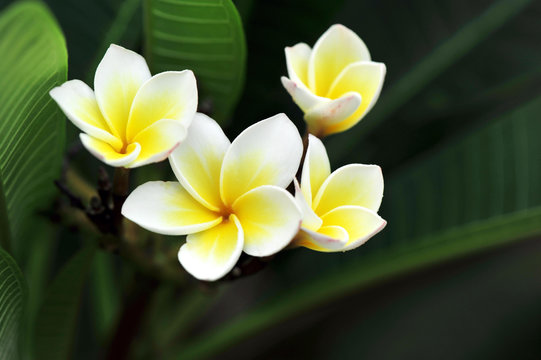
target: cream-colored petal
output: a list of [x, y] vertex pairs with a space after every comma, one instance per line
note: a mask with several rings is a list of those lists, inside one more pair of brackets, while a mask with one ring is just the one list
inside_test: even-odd
[[372, 108], [379, 97], [383, 84], [386, 72], [385, 64], [373, 62], [359, 62], [348, 65], [335, 80], [329, 91], [327, 96], [334, 99], [345, 96], [353, 91], [361, 95], [363, 100], [359, 107], [350, 115], [341, 121], [330, 125], [326, 130], [326, 134], [335, 133], [349, 129], [362, 119]]
[[138, 167], [152, 163], [159, 162], [165, 160], [181, 142], [186, 136], [187, 132], [182, 123], [176, 120], [166, 119], [162, 119], [143, 130], [132, 141], [141, 145], [141, 151], [137, 159], [128, 166], [132, 168]]
[[101, 111], [113, 134], [125, 141], [126, 141], [126, 127], [133, 100], [140, 87], [151, 77], [151, 75], [145, 60], [142, 56], [132, 51], [119, 46], [112, 44], [107, 51], [97, 68], [94, 80], [94, 88], [97, 102]]
[[243, 236], [243, 230], [238, 220], [235, 215], [231, 215], [229, 219], [210, 229], [194, 234], [188, 236], [185, 243], [181, 248], [178, 254], [178, 258], [181, 264], [188, 272], [199, 280], [212, 281], [219, 279], [228, 273], [235, 265], [241, 255], [244, 241]]
[[302, 84], [306, 88], [308, 84], [308, 65], [311, 53], [311, 48], [307, 44], [303, 43], [299, 43], [291, 47], [285, 47], [285, 53], [288, 75], [291, 80], [301, 85]]
[[123, 153], [116, 151], [112, 146], [105, 142], [82, 133], [81, 132], [80, 138], [83, 145], [90, 153], [103, 162], [114, 167], [126, 167], [136, 159], [141, 151], [141, 146], [137, 143], [130, 144]]
[[322, 221], [315, 213], [311, 207], [311, 202], [309, 204], [304, 195], [296, 178], [294, 178], [295, 192], [295, 200], [302, 214], [302, 227], [313, 231], [317, 231], [321, 227]]
[[349, 239], [349, 235], [345, 229], [339, 226], [323, 226], [317, 232], [303, 227], [296, 238], [295, 245], [305, 247], [315, 251], [326, 252], [342, 251]]
[[220, 126], [212, 119], [204, 114], [196, 113], [191, 125], [188, 131], [189, 135], [169, 157], [170, 164], [178, 180], [192, 196], [211, 210], [218, 211], [223, 207], [219, 189], [220, 173], [223, 159], [226, 151], [229, 147], [230, 143]]
[[331, 173], [330, 162], [325, 147], [320, 139], [310, 134], [309, 139], [308, 146], [303, 165], [301, 176], [301, 189], [305, 198], [312, 207], [312, 203], [319, 189], [323, 183]]
[[259, 257], [272, 255], [281, 250], [289, 244], [300, 228], [302, 217], [301, 211], [296, 204], [294, 198], [286, 191], [280, 187], [267, 185], [255, 188], [238, 198], [233, 204], [232, 208], [234, 213], [238, 218], [241, 224], [244, 234], [244, 252], [250, 255]]
[[55, 101], [73, 124], [88, 135], [103, 141], [107, 143], [119, 152], [123, 145], [120, 139], [113, 135], [107, 123], [103, 117], [97, 104], [94, 92], [83, 82], [79, 80], [70, 80], [58, 87], [56, 87], [50, 91], [50, 95]]
[[313, 202], [313, 207], [316, 213], [321, 216], [337, 207], [345, 205], [353, 205], [365, 207], [374, 211], [378, 210], [382, 200], [384, 186], [382, 173], [380, 167], [375, 165], [351, 164], [342, 167], [333, 172], [325, 181], [320, 188]]
[[377, 213], [369, 209], [358, 206], [342, 206], [332, 210], [322, 217], [323, 223], [323, 227], [336, 226], [344, 228], [349, 233], [349, 240], [342, 250], [345, 251], [353, 249], [363, 244], [385, 227], [386, 221], [380, 217]]
[[281, 81], [284, 87], [288, 92], [292, 98], [295, 103], [305, 112], [309, 111], [316, 106], [322, 104], [330, 102], [330, 100], [326, 98], [317, 96], [314, 94], [302, 84], [291, 80], [286, 77], [281, 77]]
[[342, 71], [349, 64], [360, 61], [370, 61], [370, 54], [365, 44], [353, 31], [342, 25], [337, 24], [330, 27], [318, 40], [313, 48], [308, 67], [308, 75], [309, 87], [316, 95], [325, 96], [330, 88], [334, 80]]
[[233, 142], [225, 154], [222, 166], [220, 180], [220, 193], [225, 205], [232, 205], [235, 200], [250, 190], [263, 185], [274, 185], [284, 188], [289, 185], [298, 169], [303, 150], [302, 140], [296, 127], [285, 114], [279, 114], [254, 124], [242, 132]]
[[127, 198], [122, 208], [122, 215], [146, 229], [153, 232], [168, 235], [184, 235], [202, 231], [218, 225], [222, 222], [222, 217], [218, 214], [209, 210], [200, 204], [177, 182], [172, 182], [152, 181], [139, 186]]
[[362, 100], [360, 95], [354, 92], [350, 92], [339, 98], [316, 106], [309, 111], [305, 113], [304, 118], [308, 126], [309, 132], [319, 137], [321, 137], [333, 133], [329, 129], [335, 128], [335, 125], [340, 124], [354, 114], [361, 105]]
[[154, 76], [142, 85], [135, 97], [129, 114], [129, 118], [127, 126], [127, 136], [128, 143], [138, 135], [137, 134], [161, 119], [168, 119], [175, 120], [182, 124], [184, 128], [188, 128], [197, 109], [198, 99], [196, 80], [192, 71], [188, 70], [182, 71], [173, 71], [163, 72]]

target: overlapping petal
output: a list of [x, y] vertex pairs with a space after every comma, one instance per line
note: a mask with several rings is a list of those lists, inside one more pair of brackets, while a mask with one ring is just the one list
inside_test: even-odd
[[79, 80], [70, 80], [50, 91], [50, 95], [56, 102], [72, 123], [85, 133], [95, 138], [103, 141], [107, 143], [116, 150], [120, 151], [122, 147], [122, 141], [113, 135], [107, 123], [103, 117], [98, 106], [94, 93], [85, 83]]
[[254, 124], [242, 132], [233, 142], [224, 156], [220, 179], [220, 191], [222, 199], [226, 205], [230, 206], [238, 198], [250, 190], [263, 185], [274, 185], [284, 188], [291, 182], [297, 170], [303, 151], [301, 138], [294, 124], [283, 114], [279, 114]]
[[321, 186], [331, 173], [330, 162], [325, 147], [320, 139], [310, 134], [309, 136], [309, 140], [304, 162], [301, 175], [301, 189], [305, 198], [310, 206], [312, 202]]
[[126, 138], [128, 142], [135, 138], [139, 133], [156, 122], [163, 119], [175, 120], [182, 124], [184, 128], [188, 128], [196, 111], [198, 98], [196, 80], [192, 71], [188, 70], [182, 71], [173, 71], [163, 72], [154, 76], [144, 83], [138, 91], [133, 99], [126, 130]]
[[322, 229], [332, 227], [340, 227], [346, 230], [349, 235], [349, 239], [342, 250], [344, 251], [353, 249], [363, 244], [385, 227], [386, 223], [377, 213], [369, 209], [358, 206], [347, 205], [338, 207], [330, 211], [322, 216], [323, 224]]
[[136, 223], [147, 230], [166, 235], [183, 235], [201, 231], [214, 227], [222, 222], [222, 217], [218, 214], [209, 210], [198, 202], [177, 182], [170, 182], [155, 181], [148, 182], [136, 188], [126, 200], [122, 208], [122, 214], [127, 218]]
[[351, 164], [342, 167], [333, 172], [325, 181], [321, 186], [313, 202], [313, 207], [317, 215], [321, 216], [337, 207], [345, 205], [354, 205], [364, 207], [374, 211], [378, 210], [382, 200], [384, 186], [382, 173], [380, 167], [375, 165]]
[[230, 145], [229, 141], [218, 124], [214, 120], [203, 114], [197, 113], [194, 118], [189, 130], [189, 135], [171, 155], [169, 158], [172, 168], [178, 180], [193, 197], [210, 209], [218, 211], [223, 207], [220, 196], [219, 185], [220, 173], [224, 156]]
[[308, 82], [309, 87], [316, 95], [325, 96], [330, 88], [334, 80], [342, 71], [349, 64], [360, 61], [370, 61], [370, 54], [365, 44], [354, 32], [342, 25], [333, 25], [318, 39], [312, 51], [308, 66]]
[[140, 144], [142, 150], [137, 158], [129, 167], [137, 167], [152, 163], [161, 161], [167, 158], [171, 153], [180, 143], [186, 137], [187, 131], [183, 124], [176, 120], [164, 119], [154, 123], [137, 134], [132, 142]]
[[216, 280], [222, 277], [232, 269], [239, 258], [242, 251], [244, 241], [243, 230], [238, 220], [235, 215], [231, 215], [229, 219], [210, 229], [187, 236], [186, 242], [181, 248], [178, 254], [178, 258], [183, 267], [191, 274], [195, 277], [201, 280], [211, 281]]
[[309, 132], [318, 136], [323, 136], [334, 132], [332, 129], [342, 126], [343, 122], [350, 118], [357, 113], [359, 108], [361, 107], [362, 99], [360, 94], [355, 92], [349, 92], [339, 98], [325, 102], [322, 102], [316, 106], [305, 112], [304, 118], [308, 126]]
[[134, 161], [139, 155], [141, 151], [141, 146], [137, 143], [130, 144], [123, 152], [119, 152], [109, 144], [103, 141], [87, 135], [81, 132], [80, 138], [83, 145], [87, 150], [97, 158], [107, 164], [114, 167], [126, 166]]
[[343, 121], [333, 124], [329, 123], [329, 127], [326, 129], [326, 133], [333, 133], [347, 130], [359, 121], [369, 112], [376, 102], [379, 97], [383, 84], [386, 72], [386, 68], [383, 63], [369, 62], [357, 62], [349, 65], [342, 71], [334, 81], [326, 97], [335, 99], [346, 96], [352, 92], [359, 93], [363, 100], [352, 114], [343, 117]]
[[147, 80], [151, 78], [151, 75], [145, 60], [141, 55], [116, 45], [112, 44], [107, 51], [97, 68], [94, 80], [94, 89], [98, 105], [113, 134], [125, 141], [126, 141], [126, 127], [131, 107], [134, 99], [138, 91]]
[[292, 81], [286, 77], [281, 77], [281, 81], [284, 87], [288, 92], [296, 104], [305, 112], [306, 112], [318, 105], [324, 104], [330, 102], [330, 100], [323, 97], [317, 96], [313, 93], [307, 88], [299, 82]]
[[294, 178], [295, 190], [295, 200], [302, 214], [302, 227], [311, 230], [316, 231], [322, 226], [322, 221], [313, 210], [311, 206], [311, 202], [312, 201], [308, 202], [298, 183], [299, 182]]
[[253, 256], [269, 256], [279, 251], [288, 245], [299, 229], [302, 218], [302, 215], [293, 198], [288, 192], [281, 188], [276, 186], [264, 185], [251, 190], [240, 197], [233, 203], [232, 208], [234, 213], [238, 218], [243, 229], [244, 233], [244, 252]]
[[339, 226], [323, 226], [318, 231], [314, 231], [303, 228], [294, 243], [298, 246], [303, 246], [312, 250], [323, 252], [343, 251], [349, 239], [348, 232], [343, 228]]
[[303, 43], [299, 43], [294, 46], [285, 48], [285, 54], [287, 67], [289, 78], [293, 81], [306, 88], [308, 84], [308, 65], [310, 58], [312, 50], [307, 44]]

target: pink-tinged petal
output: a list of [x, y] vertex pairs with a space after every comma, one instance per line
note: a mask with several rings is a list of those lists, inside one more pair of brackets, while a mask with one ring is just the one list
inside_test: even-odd
[[386, 221], [379, 216], [375, 211], [358, 206], [342, 206], [332, 210], [323, 216], [322, 215], [323, 227], [338, 226], [345, 229], [349, 235], [349, 240], [342, 250], [345, 251], [353, 249], [363, 244], [385, 227]]
[[316, 213], [321, 216], [334, 209], [340, 206], [349, 205], [354, 205], [364, 207], [376, 211], [378, 210], [382, 200], [384, 187], [383, 176], [380, 167], [376, 165], [351, 164], [342, 167], [333, 172], [325, 181], [320, 188], [313, 202], [313, 207]]
[[199, 280], [212, 281], [219, 279], [228, 273], [235, 265], [241, 255], [244, 241], [243, 230], [238, 220], [234, 215], [230, 215], [229, 220], [225, 220], [220, 224], [207, 230], [187, 236], [186, 242], [181, 248], [178, 254], [178, 258], [181, 264], [188, 272]]
[[306, 112], [304, 118], [308, 126], [309, 132], [319, 137], [320, 137], [336, 132], [329, 129], [335, 128], [335, 125], [340, 124], [357, 112], [362, 102], [361, 94], [354, 92], [350, 92], [337, 99], [326, 102], [314, 107], [310, 111]]
[[318, 105], [326, 103], [330, 101], [329, 99], [323, 97], [317, 96], [308, 89], [302, 83], [293, 81], [285, 77], [281, 77], [281, 81], [284, 87], [288, 92], [292, 98], [295, 103], [305, 112], [306, 112]]
[[153, 232], [168, 235], [182, 235], [194, 233], [202, 231], [218, 225], [223, 221], [220, 215], [209, 210], [200, 204], [177, 182], [172, 182], [152, 181], [139, 186], [127, 198], [122, 208], [122, 215], [146, 229]]
[[356, 111], [340, 122], [332, 124], [326, 129], [326, 134], [336, 133], [349, 129], [362, 119], [372, 108], [379, 97], [383, 84], [386, 72], [386, 68], [383, 63], [369, 62], [359, 62], [348, 65], [335, 80], [327, 96], [334, 99], [345, 96], [354, 91], [362, 96], [363, 101]]
[[90, 153], [103, 162], [114, 167], [126, 167], [136, 159], [141, 151], [141, 146], [137, 143], [130, 144], [126, 149], [125, 152], [119, 152], [106, 142], [81, 133], [80, 138], [83, 145]]
[[285, 114], [279, 114], [255, 124], [245, 130], [234, 140], [224, 156], [220, 179], [220, 193], [225, 205], [232, 205], [235, 200], [250, 190], [263, 185], [273, 185], [284, 188], [290, 184], [298, 169], [303, 150], [302, 140], [295, 126]]
[[102, 113], [110, 128], [114, 135], [126, 142], [126, 127], [131, 107], [136, 94], [140, 88], [151, 76], [146, 62], [142, 56], [132, 51], [119, 46], [112, 44], [107, 51], [97, 68], [94, 80], [94, 88], [97, 102]]
[[113, 135], [99, 108], [93, 91], [83, 82], [79, 80], [70, 80], [50, 91], [50, 95], [60, 107], [65, 114], [72, 123], [81, 130], [90, 136], [103, 141], [112, 146], [115, 150], [120, 151], [123, 145], [121, 140]]
[[303, 227], [299, 233], [295, 241], [295, 245], [305, 247], [315, 251], [326, 252], [342, 251], [344, 247], [348, 242], [349, 236], [346, 230], [339, 226], [323, 226], [317, 232]]
[[244, 233], [244, 252], [250, 255], [259, 257], [273, 255], [288, 245], [299, 230], [302, 218], [301, 211], [297, 206], [293, 197], [288, 192], [281, 188], [267, 185], [258, 187], [244, 194], [235, 201], [232, 207], [234, 213], [238, 218]]
[[189, 135], [169, 157], [171, 166], [178, 180], [190, 194], [202, 204], [208, 208], [215, 211], [220, 211], [223, 207], [219, 189], [220, 173], [224, 156], [230, 145], [229, 141], [219, 125], [211, 118], [203, 114], [197, 113], [188, 131]]
[[360, 61], [370, 61], [370, 54], [365, 44], [353, 31], [342, 25], [337, 24], [330, 27], [318, 40], [314, 46], [312, 52], [308, 67], [308, 75], [309, 87], [316, 95], [325, 96], [330, 88], [333, 82], [346, 66], [352, 63]]

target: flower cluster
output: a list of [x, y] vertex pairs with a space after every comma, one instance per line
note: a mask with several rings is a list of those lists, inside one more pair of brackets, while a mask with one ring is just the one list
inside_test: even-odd
[[[185, 244], [179, 249], [178, 258], [183, 267], [196, 278], [211, 281], [221, 278], [235, 266], [242, 252], [255, 257], [269, 256], [287, 247], [301, 246], [323, 252], [350, 250], [364, 243], [387, 224], [377, 213], [383, 196], [383, 178], [379, 166], [354, 164], [344, 166], [331, 173], [330, 163], [324, 145], [318, 137], [346, 130], [358, 122], [374, 105], [382, 86], [385, 69], [383, 64], [371, 62], [369, 52], [359, 37], [342, 25], [333, 25], [316, 43], [313, 49], [302, 43], [285, 50], [289, 78], [282, 77], [283, 85], [304, 113], [309, 133], [306, 150], [297, 129], [285, 114], [279, 114], [251, 125], [231, 142], [213, 119], [197, 112], [197, 83], [192, 71], [166, 72], [151, 76], [145, 61], [140, 55], [115, 45], [111, 46], [96, 70], [94, 91], [79, 80], [72, 80], [51, 91], [51, 95], [71, 121], [84, 132], [80, 135], [83, 144], [91, 153], [107, 164], [118, 167], [137, 167], [168, 158], [177, 182], [152, 181], [139, 186], [127, 198], [122, 208], [122, 215], [149, 231], [167, 235], [187, 235]], [[294, 195], [285, 189], [294, 183]], [[300, 168], [300, 178], [294, 178]]]

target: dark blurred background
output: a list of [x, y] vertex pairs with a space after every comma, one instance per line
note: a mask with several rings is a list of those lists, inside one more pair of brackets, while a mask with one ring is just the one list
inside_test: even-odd
[[[284, 48], [302, 41], [312, 45], [331, 24], [342, 23], [356, 32], [368, 44], [373, 60], [387, 64], [387, 75], [380, 100], [368, 116], [352, 130], [325, 139], [333, 170], [346, 163], [373, 163], [382, 166], [387, 185], [381, 214], [390, 223], [384, 231], [352, 253], [324, 254], [298, 249], [281, 253], [262, 271], [250, 277], [208, 288], [191, 281], [198, 294], [187, 297], [163, 283], [150, 312], [163, 322], [152, 325], [152, 316], [134, 348], [134, 357], [145, 358], [148, 353], [142, 338], [163, 325], [177, 330], [168, 346], [183, 354], [220, 359], [541, 359], [541, 141], [541, 2], [521, 0], [406, 0], [321, 0], [273, 1], [237, 0], [237, 6], [243, 20], [247, 41], [247, 69], [244, 93], [225, 132], [232, 139], [248, 125], [283, 111], [302, 129], [302, 114], [282, 87], [279, 76], [286, 75]], [[125, 1], [48, 0], [48, 4], [58, 20], [68, 41], [69, 77], [90, 81], [109, 37], [136, 51], [144, 52], [141, 6], [134, 1], [131, 10]], [[128, 264], [110, 254], [100, 254], [95, 262], [90, 283], [86, 286], [73, 357], [79, 359], [102, 358], [110, 334], [97, 331], [116, 322], [131, 287], [135, 282]], [[78, 233], [67, 229], [54, 236], [50, 259], [54, 271], [80, 246]], [[99, 163], [84, 152], [78, 152], [73, 161], [89, 180], [95, 177]], [[173, 176], [165, 162], [148, 173], [136, 173], [134, 181]], [[77, 149], [77, 130], [69, 123], [67, 146]], [[130, 19], [125, 31], [114, 27], [121, 14]], [[183, 240], [167, 238], [167, 246], [176, 249]], [[156, 357], [165, 356], [157, 344]], [[106, 324], [96, 325], [97, 319], [106, 319]], [[0, 0], [0, 8], [12, 2]], [[186, 325], [174, 327], [182, 319]]]

